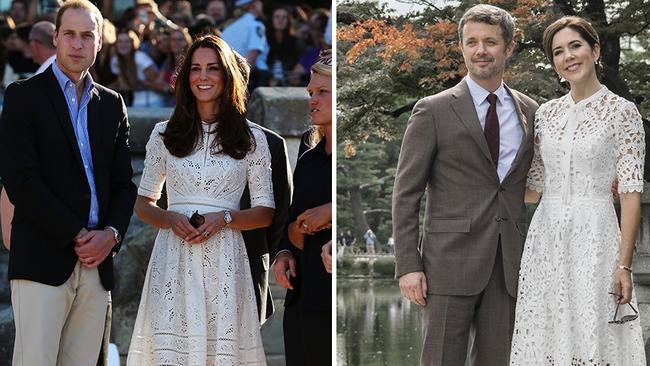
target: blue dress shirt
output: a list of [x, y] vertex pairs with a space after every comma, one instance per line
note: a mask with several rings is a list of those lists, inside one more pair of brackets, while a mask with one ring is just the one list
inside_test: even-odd
[[90, 196], [91, 200], [88, 221], [88, 229], [96, 228], [98, 221], [98, 202], [94, 176], [93, 163], [88, 131], [88, 104], [90, 100], [92, 90], [94, 90], [94, 83], [90, 73], [86, 74], [84, 89], [81, 97], [81, 101], [78, 100], [75, 84], [62, 72], [55, 60], [52, 64], [53, 71], [63, 92], [67, 105], [81, 156], [90, 190]]

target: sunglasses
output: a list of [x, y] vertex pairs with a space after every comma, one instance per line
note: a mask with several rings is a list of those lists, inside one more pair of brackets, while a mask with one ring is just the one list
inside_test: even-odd
[[[620, 305], [620, 303], [617, 303], [615, 310], [614, 315], [612, 320], [608, 321], [609, 324], [623, 324], [637, 319], [639, 315], [638, 316], [638, 312], [631, 303], [627, 303], [634, 312], [634, 314], [626, 315], [617, 320], [616, 318], [617, 316]], [[608, 294], [615, 296], [620, 300], [623, 296], [622, 294], [612, 293], [614, 292], [609, 292]]]

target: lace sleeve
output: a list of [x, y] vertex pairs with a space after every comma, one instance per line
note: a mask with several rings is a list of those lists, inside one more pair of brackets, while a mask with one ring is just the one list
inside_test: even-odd
[[539, 107], [535, 115], [533, 148], [534, 150], [531, 166], [528, 173], [526, 187], [539, 193], [543, 193], [544, 181], [544, 166], [540, 151], [541, 126], [542, 116], [542, 107]]
[[268, 143], [263, 132], [257, 129], [252, 128], [256, 143], [255, 150], [251, 152], [247, 155], [247, 176], [251, 202], [251, 207], [260, 206], [275, 208], [275, 204], [273, 192], [271, 168], [271, 158]]
[[617, 162], [616, 167], [619, 193], [636, 192], [643, 192], [643, 179], [645, 152], [645, 134], [641, 117], [635, 106], [629, 102], [625, 102], [620, 118], [620, 123], [618, 127]]
[[157, 200], [161, 197], [161, 193], [166, 174], [166, 158], [167, 150], [160, 134], [165, 128], [165, 122], [156, 125], [154, 128], [146, 145], [146, 152], [142, 176], [138, 190], [139, 195]]

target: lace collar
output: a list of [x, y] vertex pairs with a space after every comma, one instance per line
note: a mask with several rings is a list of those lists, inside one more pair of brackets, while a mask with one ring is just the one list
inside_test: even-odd
[[202, 120], [201, 123], [202, 127], [204, 132], [213, 132], [216, 128], [218, 122], [207, 122]]
[[603, 85], [600, 89], [590, 96], [578, 102], [575, 102], [572, 96], [570, 90], [569, 92], [566, 96], [566, 100], [569, 106], [576, 106], [576, 107], [580, 106], [584, 106], [593, 101], [605, 95], [609, 90], [606, 86]]

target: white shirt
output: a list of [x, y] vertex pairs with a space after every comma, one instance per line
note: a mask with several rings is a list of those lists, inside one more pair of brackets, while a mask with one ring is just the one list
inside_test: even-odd
[[[498, 166], [497, 171], [501, 183], [509, 171], [518, 151], [522, 141], [524, 132], [518, 117], [513, 99], [502, 83], [493, 93], [497, 96], [497, 114], [499, 122], [499, 134], [500, 138]], [[489, 102], [486, 97], [491, 93], [483, 88], [468, 76], [465, 79], [469, 88], [481, 127], [484, 131], [486, 115], [489, 108]]]
[[264, 71], [268, 70], [268, 66], [266, 62], [269, 51], [269, 46], [266, 37], [265, 27], [263, 23], [256, 19], [254, 15], [249, 12], [247, 12], [223, 30], [222, 35], [222, 39], [234, 50], [244, 57], [246, 57], [250, 51], [258, 51], [261, 53], [257, 56], [255, 67], [259, 70]]
[[37, 70], [35, 74], [35, 75], [39, 74], [43, 72], [53, 63], [56, 58], [56, 54], [54, 54], [51, 56], [42, 63]]

